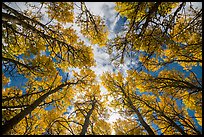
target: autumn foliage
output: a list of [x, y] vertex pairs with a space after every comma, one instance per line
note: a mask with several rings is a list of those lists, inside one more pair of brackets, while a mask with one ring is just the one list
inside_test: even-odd
[[[128, 18], [123, 30], [113, 38], [109, 38], [110, 33], [104, 19], [98, 15], [94, 15], [84, 2], [77, 3], [71, 2], [39, 2], [37, 7], [34, 3], [25, 2], [25, 6], [29, 7], [29, 10], [18, 10], [12, 7], [12, 3], [4, 2], [2, 5], [2, 134], [13, 135], [108, 135], [112, 134], [121, 135], [201, 135], [202, 119], [202, 77], [195, 72], [196, 68], [202, 67], [202, 9], [194, 9], [191, 4], [187, 9], [187, 2], [115, 2], [115, 10], [119, 16]], [[92, 68], [97, 65], [94, 56], [93, 47], [97, 45], [110, 55], [111, 64], [116, 68], [125, 64], [126, 59], [133, 58], [135, 64], [134, 68], [130, 68], [123, 73], [119, 71], [109, 72], [105, 72], [100, 76], [96, 75]], [[112, 114], [110, 110], [117, 110], [121, 117], [114, 122], [109, 122], [108, 120]], [[8, 86], [15, 81], [21, 83], [17, 86]], [[20, 78], [25, 80], [24, 84], [20, 82]], [[85, 40], [88, 40], [91, 45], [87, 45]], [[78, 13], [74, 12], [76, 7]], [[73, 26], [78, 26], [78, 30]], [[172, 68], [172, 65], [177, 67]]]

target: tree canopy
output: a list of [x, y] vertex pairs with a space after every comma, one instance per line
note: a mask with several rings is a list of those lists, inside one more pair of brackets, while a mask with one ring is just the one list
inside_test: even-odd
[[[118, 33], [111, 37], [110, 29], [107, 24], [106, 19], [93, 13], [84, 2], [28, 2], [22, 3], [19, 9], [14, 8], [14, 2], [2, 2], [2, 134], [11, 135], [109, 135], [113, 134], [120, 135], [202, 135], [202, 74], [196, 70], [202, 67], [202, 9], [194, 8], [190, 2], [115, 2], [114, 9], [118, 16], [127, 19], [124, 24], [122, 30]], [[109, 55], [110, 63], [117, 71], [107, 71], [99, 76], [93, 68], [97, 66], [94, 50], [96, 48]], [[127, 62], [131, 62], [132, 66], [123, 71], [116, 69], [127, 64]], [[113, 113], [117, 113], [121, 116], [113, 122], [109, 120]]]

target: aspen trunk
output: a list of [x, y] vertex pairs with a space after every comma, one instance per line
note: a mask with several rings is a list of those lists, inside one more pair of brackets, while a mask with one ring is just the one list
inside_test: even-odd
[[140, 112], [139, 111], [133, 104], [129, 97], [128, 96], [128, 101], [130, 106], [134, 112], [135, 112], [138, 117], [141, 124], [145, 129], [148, 133], [150, 135], [155, 135], [155, 134], [151, 128], [144, 120]]
[[22, 120], [26, 115], [30, 113], [41, 103], [50, 95], [56, 92], [62, 88], [68, 85], [70, 85], [70, 83], [64, 83], [66, 84], [62, 84], [57, 87], [54, 89], [46, 93], [33, 102], [30, 106], [23, 110], [18, 114], [8, 121], [7, 120], [3, 126], [2, 127], [2, 131], [1, 129], [2, 134], [6, 134], [9, 130], [11, 130], [13, 126], [14, 126]]
[[145, 103], [146, 106], [158, 113], [162, 115], [160, 116], [162, 116], [171, 123], [173, 127], [174, 127], [183, 135], [187, 135], [189, 134], [185, 133], [183, 129], [179, 126], [171, 119], [162, 112], [159, 111], [152, 107], [148, 104], [142, 100], [140, 99], [138, 100], [143, 101], [141, 102]]
[[124, 90], [121, 86], [118, 86], [121, 90], [123, 94], [128, 101], [128, 105], [129, 104], [131, 109], [135, 112], [138, 117], [141, 124], [145, 129], [148, 133], [150, 135], [155, 135], [155, 134], [151, 128], [144, 120], [141, 114], [138, 109], [134, 106], [130, 98], [128, 97], [130, 96], [127, 96]]
[[82, 130], [80, 134], [81, 135], [85, 135], [87, 131], [88, 125], [89, 127], [90, 117], [93, 112], [95, 106], [95, 102], [96, 101], [92, 102], [92, 107], [88, 112], [85, 118], [85, 119]]

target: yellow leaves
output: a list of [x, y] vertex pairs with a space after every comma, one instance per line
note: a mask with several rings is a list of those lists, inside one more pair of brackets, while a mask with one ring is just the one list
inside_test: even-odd
[[174, 8], [178, 6], [179, 2], [162, 2], [160, 6], [159, 4], [158, 11], [158, 13], [163, 16], [165, 16], [170, 13], [171, 13], [171, 12]]
[[78, 37], [76, 33], [76, 30], [72, 29], [74, 28], [68, 27], [70, 28], [66, 28], [62, 30], [64, 32], [62, 32], [64, 36], [64, 38], [67, 42], [68, 43], [72, 45], [75, 45], [77, 43]]
[[19, 52], [15, 55], [19, 55], [25, 53], [25, 51], [29, 48], [27, 44], [26, 46], [27, 42], [26, 44], [27, 40], [24, 39], [26, 38], [22, 36], [18, 36], [20, 37], [17, 37], [18, 42], [18, 46], [15, 46], [13, 47], [14, 51]]
[[[186, 25], [184, 17], [183, 16], [179, 18], [177, 18], [177, 22], [174, 26], [170, 34], [173, 36], [177, 36], [176, 35], [180, 33], [178, 32], [183, 32]], [[183, 37], [180, 41], [177, 41], [178, 40], [180, 39], [178, 37], [174, 37], [176, 38], [172, 40], [176, 40], [177, 42], [182, 42], [183, 41]], [[189, 37], [189, 33], [187, 33], [188, 35]]]
[[161, 96], [159, 97], [160, 101], [158, 102], [158, 106], [156, 106], [157, 110], [158, 110], [165, 114], [166, 116], [171, 117], [175, 116], [174, 112], [178, 112], [179, 114], [180, 110], [179, 112], [178, 107], [175, 100], [172, 99], [168, 96], [162, 95], [164, 96]]
[[[110, 135], [111, 133], [112, 128], [111, 127], [110, 123], [109, 123], [102, 119], [98, 119], [94, 124], [93, 128], [97, 135]], [[101, 128], [98, 128], [99, 127]]]
[[183, 98], [183, 102], [187, 108], [192, 109], [190, 110], [194, 110], [196, 106], [195, 99], [194, 101], [193, 97], [190, 96], [188, 92], [184, 94], [185, 96]]
[[101, 91], [100, 90], [100, 86], [98, 85], [94, 85], [96, 84], [92, 85], [89, 87], [88, 86], [88, 91], [86, 91], [85, 96], [90, 97], [96, 96], [94, 97], [98, 100], [99, 99], [100, 101], [101, 97], [100, 93]]
[[139, 56], [139, 61], [141, 62], [145, 62], [146, 61], [146, 57], [142, 55]]
[[84, 68], [80, 70], [80, 73], [78, 73], [74, 71], [73, 70], [74, 81], [78, 83], [75, 85], [76, 90], [80, 92], [83, 92], [83, 90], [90, 90], [89, 87], [90, 87], [96, 82], [95, 80], [96, 76], [94, 72], [95, 71], [90, 70], [92, 69], [86, 68]]
[[174, 69], [170, 70], [165, 69], [161, 71], [160, 70], [158, 77], [163, 78], [168, 78], [176, 80], [180, 80], [184, 79], [184, 74], [179, 71]]
[[200, 61], [201, 63], [202, 57], [202, 50], [198, 40], [196, 40], [196, 44], [188, 44], [188, 41], [190, 38], [190, 34], [188, 39], [187, 37], [189, 36], [183, 36], [187, 41], [185, 41], [185, 44], [173, 42], [169, 42], [167, 45], [167, 49], [164, 50], [164, 57], [162, 57], [164, 61], [164, 65], [166, 63], [172, 63], [172, 61], [176, 62], [181, 65], [184, 69], [185, 70], [193, 69], [192, 68], [193, 66], [197, 66]]
[[[95, 64], [93, 52], [92, 52], [93, 50], [91, 46], [86, 46], [83, 41], [79, 41], [79, 42], [74, 44], [73, 46], [69, 48], [70, 47], [63, 47], [59, 46], [62, 48], [60, 52], [59, 53], [60, 55], [63, 59], [63, 61], [54, 55], [53, 55], [55, 58], [60, 60], [60, 62], [55, 64], [60, 68], [65, 72], [67, 72], [68, 68], [71, 67], [77, 67], [81, 69], [82, 68], [85, 66], [88, 67], [94, 66]], [[69, 52], [71, 53], [66, 53]]]
[[[193, 110], [195, 110], [195, 119], [197, 120], [198, 124], [202, 126], [202, 103], [201, 105], [198, 103], [196, 103], [200, 101], [197, 99], [196, 101], [194, 97], [196, 97], [192, 94], [193, 95], [188, 95], [190, 94], [186, 91], [186, 93], [184, 95], [183, 99], [183, 103], [184, 103], [186, 108]], [[190, 122], [189, 124], [191, 124]]]
[[124, 87], [125, 82], [123, 77], [122, 74], [123, 73], [118, 72], [117, 74], [113, 74], [106, 72], [108, 73], [105, 73], [101, 76], [102, 84], [109, 92], [114, 92], [113, 95], [116, 94], [116, 95], [121, 94], [121, 90], [120, 87], [124, 88], [125, 86]]
[[6, 75], [2, 74], [2, 86], [3, 86], [7, 85], [10, 81], [10, 78], [5, 76]]
[[77, 17], [77, 21], [76, 22], [79, 27], [80, 25], [81, 30], [80, 31], [90, 42], [92, 44], [97, 44], [101, 47], [106, 46], [106, 44], [108, 40], [108, 34], [109, 34], [107, 26], [105, 25], [105, 21], [100, 18], [102, 17], [94, 15], [89, 11], [84, 3], [81, 3], [81, 11], [82, 13]]
[[14, 87], [8, 87], [10, 88], [5, 88], [2, 93], [3, 96], [10, 97], [21, 96], [22, 94], [22, 90], [18, 89]]
[[[143, 16], [144, 18], [145, 13], [146, 13], [145, 9], [147, 8], [145, 4], [146, 3], [140, 3], [140, 6], [139, 3], [140, 2], [118, 2], [114, 3], [116, 4], [115, 10], [120, 13], [121, 16], [124, 16], [128, 18], [128, 20], [132, 21], [130, 20], [133, 19], [135, 17], [136, 17], [136, 21], [139, 21]], [[139, 8], [134, 8], [138, 6], [139, 5]]]
[[[40, 73], [39, 71], [38, 75], [40, 76], [53, 75], [54, 75], [56, 71], [54, 68], [54, 66], [53, 62], [50, 57], [49, 57], [45, 55], [39, 56], [41, 55], [37, 55], [36, 58], [35, 58], [32, 60], [30, 61], [32, 61], [33, 69], [38, 69], [40, 68], [42, 72]], [[43, 71], [43, 75], [42, 73]]]
[[135, 77], [137, 77], [134, 73], [133, 71], [128, 71], [130, 70], [127, 71], [128, 77], [126, 77], [126, 81], [128, 81], [128, 86], [132, 88], [132, 89], [136, 89], [135, 79], [134, 81]]
[[[179, 62], [179, 63], [183, 68], [183, 69], [187, 71], [192, 69], [192, 66], [197, 66], [197, 62], [189, 62], [190, 63], [186, 62]], [[188, 59], [186, 60], [188, 61]]]
[[149, 90], [150, 89], [151, 91], [151, 88], [148, 87], [151, 87], [151, 82], [147, 81], [152, 78], [151, 77], [151, 76], [143, 71], [142, 70], [139, 74], [137, 71], [133, 71], [129, 70], [128, 72], [127, 70], [128, 75], [127, 79], [129, 83], [130, 81], [130, 85], [134, 85], [130, 88], [134, 91], [136, 87], [139, 91], [140, 92], [145, 92]]
[[83, 68], [85, 69], [81, 69], [80, 74], [81, 77], [84, 77], [84, 79], [90, 81], [95, 79], [96, 77], [96, 73], [95, 75], [94, 71], [88, 68]]
[[190, 37], [187, 41], [187, 42], [189, 45], [193, 44], [197, 44], [202, 41], [202, 38], [200, 34], [196, 33], [191, 33]]
[[[40, 38], [37, 34], [36, 39], [36, 48], [40, 51], [45, 51], [46, 50], [46, 46], [44, 45], [46, 45], [46, 41], [41, 37]], [[38, 36], [38, 37], [37, 38], [37, 36]]]
[[23, 135], [25, 132], [27, 124], [26, 123], [25, 118], [19, 122], [15, 129], [16, 130], [18, 130], [18, 134]]
[[142, 99], [145, 100], [146, 100], [150, 103], [151, 103], [155, 102], [156, 98], [156, 96], [147, 94], [142, 94]]
[[171, 49], [166, 49], [165, 51], [164, 49], [165, 56], [169, 59], [166, 61], [168, 61], [173, 58], [173, 55], [175, 54], [173, 54]]
[[[6, 43], [3, 49], [5, 57], [13, 58], [17, 59], [17, 55], [26, 55], [19, 62], [24, 63], [32, 69], [24, 68], [21, 66], [17, 68], [20, 74], [24, 75], [29, 81], [26, 86], [26, 93], [31, 94], [42, 90], [42, 93], [32, 95], [26, 103], [30, 105], [34, 101], [47, 92], [61, 84], [64, 77], [58, 74], [58, 68], [65, 72], [69, 72], [70, 68], [78, 68], [82, 70], [78, 73], [74, 71], [73, 78], [66, 82], [75, 83], [67, 88], [62, 88], [48, 97], [40, 104], [57, 101], [53, 103], [54, 108], [49, 113], [43, 109], [47, 106], [37, 107], [32, 113], [32, 118], [28, 117], [32, 130], [32, 134], [42, 134], [48, 126], [60, 116], [66, 110], [67, 106], [73, 106], [77, 110], [76, 106], [87, 111], [91, 107], [90, 103], [93, 98], [97, 100], [96, 108], [91, 117], [96, 133], [101, 134], [105, 133], [110, 134], [111, 125], [107, 123], [99, 116], [107, 106], [116, 108], [122, 111], [131, 109], [128, 104], [127, 96], [132, 100], [132, 104], [137, 107], [141, 107], [138, 109], [148, 122], [153, 120], [153, 111], [138, 98], [140, 97], [144, 101], [159, 111], [159, 107], [164, 110], [161, 111], [171, 118], [179, 118], [173, 111], [182, 112], [179, 107], [171, 97], [175, 99], [181, 99], [187, 108], [194, 110], [197, 121], [201, 125], [202, 118], [201, 107], [202, 97], [200, 93], [192, 94], [190, 97], [188, 91], [182, 88], [188, 88], [186, 81], [196, 86], [196, 80], [192, 75], [185, 79], [184, 74], [173, 70], [163, 70], [159, 72], [158, 76], [152, 76], [144, 71], [137, 72], [129, 69], [126, 77], [121, 73], [105, 73], [101, 76], [102, 84], [108, 91], [106, 95], [100, 91], [100, 86], [96, 81], [97, 75], [89, 68], [95, 64], [92, 46], [86, 46], [72, 27], [65, 28], [64, 23], [73, 23], [74, 18], [73, 11], [73, 2], [67, 3], [55, 3], [47, 4], [48, 12], [48, 17], [57, 21], [56, 25], [50, 24], [49, 29], [45, 29], [36, 27], [37, 29], [54, 39], [33, 32], [24, 28], [22, 30], [23, 35], [28, 33], [28, 37], [18, 34], [15, 38], [12, 29], [8, 30], [10, 35], [6, 42], [6, 28], [4, 28], [4, 42]], [[138, 32], [135, 28], [139, 27], [139, 31], [147, 19], [147, 13], [155, 3], [136, 3], [117, 2], [115, 7], [119, 14], [128, 18], [129, 23], [126, 27], [132, 27], [129, 34], [125, 36], [128, 42], [126, 50], [138, 50], [139, 60], [147, 70], [155, 72], [161, 67], [161, 55], [165, 56], [164, 60], [164, 64], [174, 60], [185, 60], [178, 62], [184, 69], [189, 69], [193, 66], [196, 66], [198, 60], [202, 60], [202, 46], [201, 42], [202, 38], [200, 34], [191, 30], [187, 26], [191, 19], [187, 17], [186, 21], [184, 17], [176, 18], [176, 24], [168, 28], [167, 33], [170, 32], [170, 36], [163, 36], [163, 32], [166, 26], [164, 25], [162, 29], [154, 25], [152, 21], [156, 21], [157, 16], [150, 16], [150, 21], [144, 33], [138, 38]], [[88, 15], [86, 20], [79, 20], [82, 34], [89, 39], [92, 45], [97, 44], [101, 47], [105, 46], [108, 40], [109, 33], [104, 21], [98, 16]], [[134, 120], [128, 119], [126, 120], [118, 120], [113, 126], [117, 134], [145, 134], [142, 127]], [[163, 3], [163, 1], [155, 13], [164, 17], [171, 12], [179, 3]], [[158, 120], [156, 124], [163, 129], [164, 134], [172, 134], [176, 133], [170, 124], [170, 129], [167, 129], [168, 123], [161, 115], [157, 115]], [[2, 90], [3, 98], [8, 97], [17, 97], [23, 94], [20, 89], [15, 89], [10, 87]], [[69, 119], [78, 121], [84, 123], [84, 117], [81, 112], [77, 111], [76, 115]], [[116, 50], [120, 51], [123, 47], [123, 41], [118, 36], [112, 44], [117, 44]], [[25, 133], [26, 124], [25, 120], [19, 124], [17, 128], [19, 134]], [[52, 128], [53, 132], [59, 129], [63, 134], [67, 133], [60, 124], [56, 123]], [[6, 111], [2, 112], [6, 120], [13, 117], [15, 113]], [[69, 125], [79, 134], [81, 129], [81, 125]], [[2, 75], [2, 83], [4, 87], [9, 82], [9, 78]], [[14, 105], [19, 105], [21, 101], [9, 101]], [[86, 12], [86, 7], [82, 4], [82, 11]], [[151, 57], [141, 56], [147, 53], [152, 55]], [[161, 98], [157, 105], [156, 97]], [[131, 113], [124, 116], [132, 116], [133, 112], [129, 112]], [[88, 134], [92, 130], [88, 127]], [[145, 95], [150, 92], [154, 95]], [[188, 63], [192, 60], [196, 62]], [[135, 129], [136, 125], [140, 128]], [[51, 54], [47, 57], [48, 52]], [[103, 117], [107, 117], [107, 112], [105, 116]], [[137, 94], [139, 90], [140, 94]], [[39, 54], [42, 53], [46, 55]]]
[[113, 74], [113, 80], [114, 78], [116, 82], [121, 86], [123, 86], [123, 78], [122, 73], [118, 72], [116, 76], [116, 74]]
[[197, 120], [199, 125], [202, 126], [202, 110], [200, 113], [196, 112], [195, 114], [196, 120]]
[[[73, 46], [77, 45], [77, 42], [79, 38], [77, 34], [75, 28], [74, 30], [72, 26], [68, 27], [62, 26], [64, 25], [58, 22], [56, 25], [51, 26], [51, 27], [54, 31], [49, 32], [52, 37], [57, 39], [55, 40], [57, 41], [53, 41], [53, 45], [49, 48], [51, 48], [50, 50], [54, 48], [54, 50], [57, 54], [59, 50], [61, 52], [66, 52], [63, 49], [63, 47], [67, 47], [67, 46], [63, 44], [58, 44], [60, 43], [56, 40], [59, 40], [69, 45], [70, 46], [75, 47]], [[56, 51], [55, 49], [56, 47]]]
[[111, 81], [110, 77], [111, 79], [111, 74], [109, 73], [103, 73], [103, 75], [99, 78], [103, 81], [101, 82], [104, 87], [109, 91], [110, 90], [109, 85], [111, 85]]
[[[120, 2], [116, 2], [115, 5], [116, 3], [115, 10], [122, 13], [120, 14], [123, 16], [127, 16], [128, 12], [127, 9], [128, 3]], [[131, 9], [130, 8], [130, 10], [131, 10]], [[121, 12], [122, 11], [124, 12]], [[130, 12], [130, 11], [129, 10], [129, 12]]]
[[[58, 111], [55, 109], [53, 109], [49, 111], [44, 111], [44, 114], [40, 116], [40, 120], [37, 120], [41, 122], [37, 125], [37, 126], [35, 130], [39, 132], [40, 130], [46, 132], [43, 130], [47, 130], [47, 128], [50, 128], [49, 132], [50, 130], [51, 132], [51, 130], [55, 132], [57, 131], [55, 130], [59, 130], [56, 128], [62, 128], [62, 127], [57, 121], [57, 120], [60, 121], [65, 121], [61, 118], [60, 120], [60, 117], [64, 117], [62, 116], [63, 112], [64, 111]], [[63, 131], [60, 133], [66, 134]]]
[[166, 98], [162, 97], [159, 97], [160, 101], [159, 103], [158, 101], [159, 108], [162, 110], [164, 110], [165, 106], [166, 108], [165, 100], [166, 102]]
[[192, 69], [192, 66], [184, 62], [180, 62], [179, 64], [183, 67], [183, 69], [187, 71]]
[[53, 87], [57, 87], [59, 84], [60, 86], [60, 84], [62, 81], [62, 76], [58, 74], [57, 77], [55, 72], [55, 75], [49, 77], [44, 79], [46, 84], [44, 84], [48, 86], [48, 87], [52, 86]]
[[175, 134], [174, 128], [171, 126], [169, 126], [169, 123], [161, 121], [160, 122], [158, 125], [158, 126], [161, 130], [161, 132], [165, 135], [170, 135]]
[[160, 64], [159, 66], [160, 61], [159, 63], [158, 58], [152, 58], [148, 59], [145, 63], [144, 61], [144, 67], [145, 65], [146, 69], [154, 72], [158, 70], [161, 66]]
[[[115, 122], [113, 124], [113, 128], [115, 132], [116, 135], [142, 135], [146, 134], [141, 130], [143, 130], [142, 126], [140, 126], [138, 127], [138, 124], [135, 119], [127, 118], [125, 119], [119, 119]], [[137, 128], [135, 128], [136, 126]]]
[[[27, 36], [17, 35], [16, 35], [15, 39], [15, 43], [14, 43], [10, 45], [12, 49], [12, 51], [10, 48], [9, 51], [11, 50], [12, 54], [17, 56], [18, 55], [24, 54], [24, 55], [29, 57], [32, 53], [33, 54], [35, 55], [41, 53], [39, 52], [45, 50], [46, 46], [45, 45], [45, 40], [38, 35], [34, 33], [33, 34], [26, 37]], [[24, 33], [26, 33], [25, 31]]]
[[53, 89], [60, 85], [62, 82], [62, 76], [53, 71], [53, 74], [48, 75], [48, 73], [46, 77], [45, 75], [43, 76], [39, 76], [35, 78], [37, 79], [31, 79], [34, 77], [26, 77], [30, 80], [25, 84], [29, 87], [31, 86], [31, 90], [30, 88], [25, 90], [27, 91], [27, 93], [37, 92], [40, 91], [45, 90], [41, 95], [39, 94], [32, 95], [36, 97], [32, 99], [34, 100], [43, 94], [49, 90], [47, 89]]
[[78, 50], [79, 54], [78, 52], [78, 58], [73, 61], [77, 63], [75, 64], [80, 68], [84, 67], [85, 66], [90, 67], [95, 65], [93, 50], [91, 46], [88, 47], [88, 46], [83, 45], [83, 42], [80, 42], [77, 44], [81, 45]]
[[189, 28], [189, 24], [192, 20], [193, 19], [189, 16], [181, 16], [179, 19], [178, 17], [176, 23], [170, 33], [170, 36], [171, 34], [173, 40], [179, 43], [179, 42], [183, 44], [188, 44], [190, 46], [194, 44], [197, 44], [195, 45], [202, 43], [202, 38], [201, 34], [195, 31], [191, 28]]
[[47, 5], [48, 11], [47, 11], [49, 18], [53, 19], [51, 18], [53, 18], [60, 22], [64, 23], [68, 23], [73, 22], [74, 18], [73, 10], [74, 8], [73, 2], [55, 2], [53, 3], [46, 3]]
[[145, 92], [145, 87], [143, 85], [139, 84], [138, 83], [136, 87], [139, 89], [140, 92]]
[[13, 33], [9, 34], [9, 39], [7, 38], [3, 38], [4, 41], [5, 39], [6, 44], [9, 44], [6, 46], [4, 46], [3, 51], [10, 53], [12, 55], [13, 55], [17, 56], [22, 54], [26, 52], [26, 51], [29, 47], [26, 42], [27, 42], [27, 41], [24, 36], [18, 35], [13, 36], [12, 34]]
[[51, 97], [48, 97], [45, 99], [45, 103], [51, 103], [52, 101]]
[[63, 72], [67, 72], [68, 69], [70, 64], [67, 62], [62, 62], [58, 64], [57, 63], [57, 67], [63, 70]]
[[31, 114], [29, 114], [23, 119], [15, 126], [13, 127], [15, 131], [14, 133], [11, 129], [11, 133], [13, 132], [14, 136], [15, 134], [22, 135], [33, 135], [40, 134], [44, 133], [47, 125], [43, 126], [45, 127], [40, 126], [44, 123], [42, 121], [43, 115], [42, 117], [43, 111], [43, 109], [37, 109], [39, 108], [35, 109], [34, 109]]
[[91, 44], [97, 44], [101, 47], [106, 46], [106, 45], [108, 38], [109, 33], [108, 30], [107, 25], [106, 27], [104, 20], [103, 22], [100, 16], [92, 16], [94, 21], [84, 22], [86, 23], [80, 22], [79, 21], [81, 29], [81, 33], [87, 38], [90, 40]]

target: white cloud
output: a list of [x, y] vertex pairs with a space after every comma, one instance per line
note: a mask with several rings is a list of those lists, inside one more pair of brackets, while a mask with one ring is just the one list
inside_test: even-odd
[[87, 7], [91, 12], [92, 13], [95, 15], [99, 15], [105, 19], [106, 23], [107, 27], [108, 26], [110, 34], [109, 36], [112, 36], [113, 30], [113, 29], [115, 25], [114, 23], [116, 18], [116, 14], [117, 14], [115, 10], [114, 11], [115, 3], [113, 2], [86, 2], [85, 5], [86, 3]]
[[25, 5], [25, 2], [10, 2], [5, 4], [12, 8], [18, 11], [22, 11], [27, 9], [29, 7]]
[[[107, 8], [107, 5], [110, 9], [110, 7], [114, 7], [115, 4], [112, 2], [87, 2], [84, 4], [86, 4], [88, 9], [93, 13], [96, 15], [99, 15], [103, 17], [103, 16], [107, 16], [109, 15], [105, 14], [107, 12], [103, 10], [105, 4]], [[110, 13], [109, 11], [108, 13]]]
[[116, 11], [114, 10], [115, 4], [113, 3], [114, 4], [106, 3], [104, 4], [103, 5], [102, 10], [105, 18], [106, 20], [107, 26], [110, 27], [108, 28], [112, 30], [113, 28], [114, 23], [116, 16]]
[[103, 72], [107, 72], [107, 71], [112, 73], [113, 71], [113, 67], [110, 62], [110, 55], [106, 53], [103, 51], [104, 49], [99, 47], [98, 45], [94, 45], [93, 48], [94, 58], [96, 62], [96, 66], [95, 67], [91, 67], [92, 70], [95, 71], [96, 75], [100, 76], [101, 74], [102, 76]]
[[113, 122], [117, 121], [117, 119], [121, 118], [120, 114], [118, 113], [112, 113], [108, 121], [109, 123], [113, 123]]
[[[202, 2], [191, 2], [194, 9], [195, 8], [202, 9]], [[188, 2], [188, 5], [190, 5], [190, 2]]]

